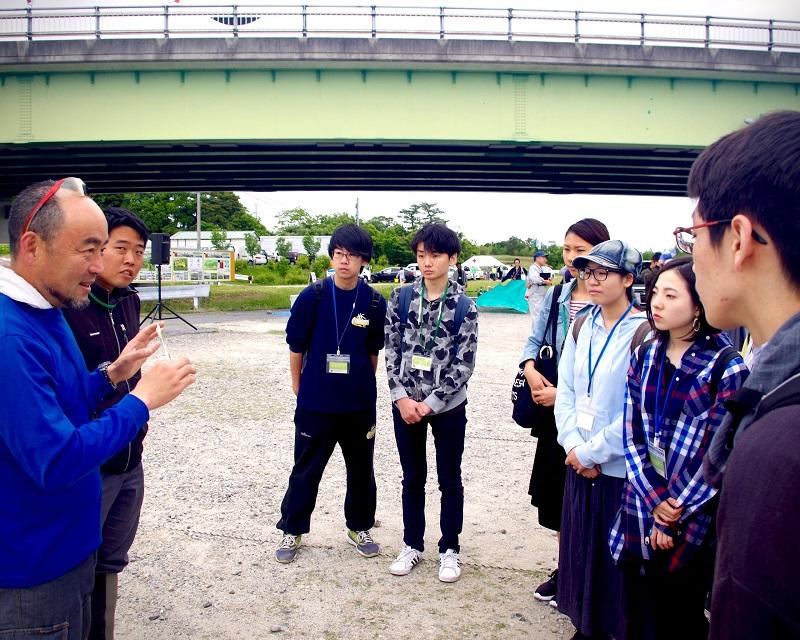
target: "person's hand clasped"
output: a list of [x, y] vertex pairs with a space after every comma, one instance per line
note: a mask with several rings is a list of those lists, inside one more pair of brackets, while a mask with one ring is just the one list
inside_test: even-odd
[[683, 510], [682, 506], [678, 506], [674, 498], [670, 497], [657, 505], [653, 512], [654, 517], [657, 522], [663, 526], [670, 526], [677, 522], [681, 515]]
[[654, 526], [650, 536], [650, 545], [653, 550], [666, 550], [674, 548], [674, 538], [664, 533]]
[[593, 479], [600, 475], [600, 470], [599, 466], [589, 467], [584, 467], [579, 461], [575, 452], [575, 447], [572, 448], [568, 454], [565, 461], [565, 464], [571, 467], [578, 474], [588, 479]]
[[417, 405], [418, 403], [410, 398], [407, 397], [397, 400], [395, 404], [404, 422], [408, 424], [414, 424], [418, 422], [422, 419], [417, 410]]
[[531, 394], [534, 402], [545, 407], [553, 407], [555, 403], [557, 387], [552, 386], [543, 376], [542, 379], [546, 383], [541, 389], [537, 390], [532, 389]]
[[135, 388], [131, 393], [143, 401], [150, 411], [168, 403], [178, 396], [184, 389], [195, 382], [196, 376], [196, 369], [186, 357], [175, 360], [158, 362], [142, 376]]

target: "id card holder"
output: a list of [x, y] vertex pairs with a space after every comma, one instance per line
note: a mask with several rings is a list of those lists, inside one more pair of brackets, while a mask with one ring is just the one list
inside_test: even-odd
[[577, 407], [576, 426], [584, 431], [591, 432], [593, 428], [595, 418], [597, 414], [595, 410], [591, 406], [591, 399], [587, 396], [578, 401]]
[[411, 368], [419, 370], [429, 372], [432, 370], [433, 363], [433, 359], [429, 356], [417, 355], [412, 355], [411, 362]]
[[350, 368], [350, 355], [348, 354], [339, 355], [335, 354], [326, 354], [326, 372], [332, 374], [349, 374]]
[[664, 449], [655, 445], [654, 443], [648, 441], [648, 455], [650, 463], [654, 469], [662, 478], [666, 478], [666, 453]]

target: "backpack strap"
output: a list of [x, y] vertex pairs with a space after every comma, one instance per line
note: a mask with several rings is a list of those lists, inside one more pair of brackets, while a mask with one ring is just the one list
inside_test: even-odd
[[401, 331], [405, 328], [407, 321], [413, 290], [413, 284], [403, 285], [400, 289], [398, 299], [398, 313], [401, 324]]
[[644, 343], [646, 338], [651, 333], [651, 325], [646, 321], [639, 324], [632, 337], [630, 348], [630, 353], [633, 354], [637, 347], [638, 347]]
[[726, 345], [720, 352], [712, 367], [710, 374], [709, 387], [710, 396], [715, 400], [718, 393], [718, 387], [727, 367], [733, 359], [739, 355], [738, 351], [731, 345]]
[[769, 412], [782, 407], [800, 404], [800, 373], [795, 375], [771, 392], [765, 395], [757, 408], [755, 418], [756, 419]]
[[572, 337], [577, 344], [578, 337], [581, 329], [587, 318], [588, 314], [582, 314], [574, 318], [572, 329]]

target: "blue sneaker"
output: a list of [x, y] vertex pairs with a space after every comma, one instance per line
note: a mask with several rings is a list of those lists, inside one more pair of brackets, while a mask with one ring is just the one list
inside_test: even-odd
[[290, 563], [294, 561], [301, 543], [302, 535], [294, 535], [285, 533], [281, 542], [275, 553], [275, 557], [278, 562], [286, 564]]
[[379, 553], [379, 545], [373, 539], [369, 530], [361, 531], [356, 531], [347, 529], [346, 535], [349, 543], [356, 547], [357, 552], [364, 557], [376, 557]]

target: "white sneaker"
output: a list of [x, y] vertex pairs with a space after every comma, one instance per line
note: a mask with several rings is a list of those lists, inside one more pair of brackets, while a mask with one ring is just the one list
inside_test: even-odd
[[421, 552], [409, 546], [405, 546], [401, 551], [396, 559], [390, 566], [389, 570], [392, 575], [401, 576], [408, 575], [411, 571], [420, 561], [422, 556]]
[[445, 553], [440, 553], [440, 559], [439, 580], [448, 583], [456, 582], [460, 577], [461, 571], [458, 552], [452, 549], [448, 549]]

